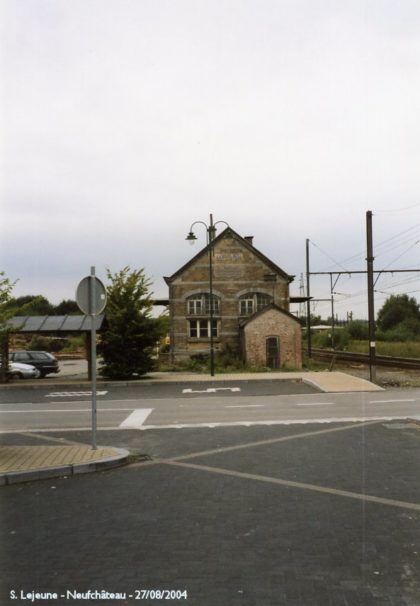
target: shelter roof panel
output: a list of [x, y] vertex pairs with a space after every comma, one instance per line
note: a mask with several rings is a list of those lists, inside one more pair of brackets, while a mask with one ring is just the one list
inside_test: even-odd
[[56, 331], [60, 330], [64, 320], [62, 316], [46, 316], [45, 320], [42, 325], [40, 329], [43, 331]]
[[48, 316], [25, 316], [21, 319], [24, 320], [24, 323], [20, 330], [31, 331], [35, 332], [40, 331]]
[[[9, 326], [16, 332], [34, 333], [43, 332], [85, 332], [91, 330], [91, 323], [90, 316], [82, 315], [67, 315], [63, 316], [16, 316], [8, 321]], [[96, 331], [100, 329], [104, 320], [104, 314], [95, 316], [95, 325]]]

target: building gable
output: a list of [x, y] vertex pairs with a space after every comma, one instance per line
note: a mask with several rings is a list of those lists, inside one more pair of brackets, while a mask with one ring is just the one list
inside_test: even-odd
[[[169, 287], [171, 327], [171, 349], [174, 360], [208, 353], [210, 345], [217, 352], [227, 347], [241, 355], [241, 333], [254, 331], [265, 321], [272, 324], [284, 342], [283, 331], [295, 335], [294, 344], [301, 329], [297, 319], [288, 312], [290, 300], [289, 284], [295, 277], [288, 274], [252, 245], [252, 238], [244, 238], [228, 227], [209, 244], [202, 249], [171, 276], [164, 278]], [[274, 317], [261, 315], [267, 308]]]
[[273, 303], [263, 309], [258, 311], [248, 318], [244, 319], [241, 323], [241, 327], [245, 327], [248, 324], [257, 320], [262, 316], [268, 312], [273, 310], [278, 313], [295, 322], [301, 327], [301, 324], [296, 316], [292, 314], [284, 309]]
[[256, 313], [241, 325], [241, 339], [243, 351], [243, 357], [249, 365], [266, 366], [273, 368], [294, 367], [301, 368], [301, 325], [297, 318], [288, 312], [273, 304]]
[[[293, 282], [294, 276], [288, 274], [252, 245], [249, 238], [242, 237], [229, 227], [224, 230], [220, 235], [215, 238], [212, 244], [214, 253], [213, 261], [214, 279], [226, 280], [239, 278], [238, 271], [246, 272], [247, 267], [258, 263], [261, 269], [261, 278], [268, 283], [280, 279], [288, 283]], [[209, 245], [207, 245], [171, 276], [164, 278], [168, 286], [179, 279], [183, 280], [186, 274], [191, 274], [188, 278], [194, 280], [195, 276], [200, 277], [193, 270], [197, 267], [208, 267], [208, 261]]]

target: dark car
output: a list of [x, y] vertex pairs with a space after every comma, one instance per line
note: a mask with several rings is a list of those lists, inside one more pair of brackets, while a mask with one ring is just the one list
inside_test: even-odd
[[48, 374], [59, 372], [59, 367], [57, 359], [50, 353], [42, 351], [16, 351], [9, 353], [9, 360], [12, 362], [17, 362], [31, 365], [38, 369], [41, 374], [41, 378], [46, 376]]

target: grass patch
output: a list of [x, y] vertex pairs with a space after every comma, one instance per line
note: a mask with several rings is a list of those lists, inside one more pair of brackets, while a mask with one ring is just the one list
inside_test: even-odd
[[[376, 351], [378, 355], [383, 355], [397, 357], [418, 358], [420, 359], [420, 341], [398, 342], [392, 342], [376, 341]], [[351, 352], [358, 353], [369, 353], [368, 341], [351, 340], [346, 349]]]

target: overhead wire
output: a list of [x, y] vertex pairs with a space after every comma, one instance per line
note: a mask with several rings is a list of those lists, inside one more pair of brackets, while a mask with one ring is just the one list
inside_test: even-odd
[[404, 212], [410, 210], [414, 208], [420, 207], [420, 203], [416, 203], [414, 204], [406, 207], [394, 209], [376, 210], [372, 212], [375, 214], [382, 214], [389, 213]]
[[[395, 258], [386, 265], [384, 269], [388, 273], [390, 267], [420, 243], [420, 222], [408, 228], [401, 231], [375, 244], [375, 258], [380, 257], [384, 257], [391, 252], [404, 246], [408, 247]], [[340, 261], [336, 259], [329, 253], [324, 250], [317, 244], [311, 240], [309, 240], [314, 247], [334, 264], [334, 267], [339, 268], [344, 274], [348, 273], [348, 278], [351, 278], [351, 273], [356, 270], [350, 270], [343, 265], [360, 258], [365, 259], [366, 250]], [[351, 294], [341, 294], [344, 298], [335, 300], [336, 305], [348, 304], [349, 300], [353, 300], [362, 297], [367, 298], [367, 288]], [[403, 280], [389, 283], [385, 282], [383, 288], [388, 289], [397, 289], [398, 287], [413, 283], [420, 280], [420, 276], [413, 276]], [[393, 293], [375, 290], [378, 296], [378, 300], [381, 300]], [[398, 212], [419, 207], [420, 203], [402, 209], [398, 209], [394, 211], [382, 211], [385, 212]], [[417, 289], [408, 292], [413, 293], [420, 292]], [[332, 271], [326, 270], [326, 273], [339, 273]], [[408, 272], [411, 268], [407, 267]]]

